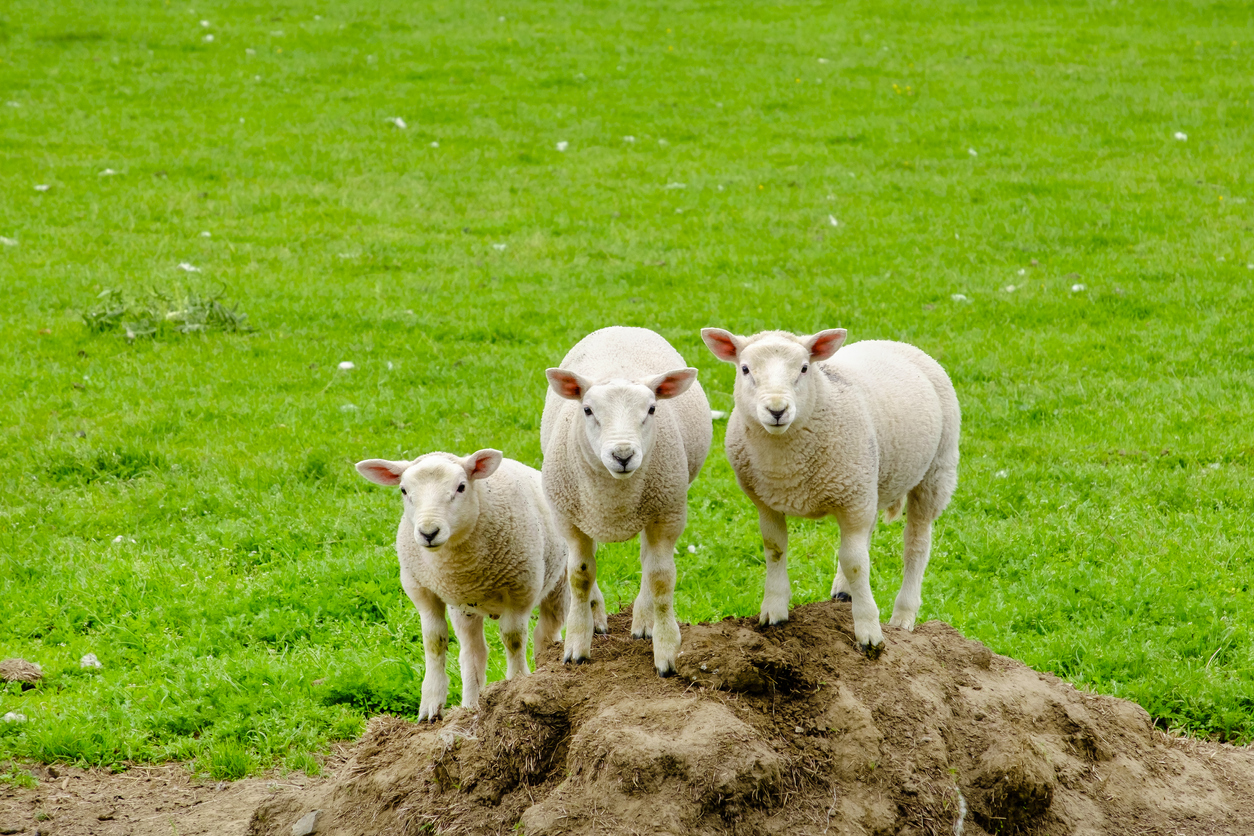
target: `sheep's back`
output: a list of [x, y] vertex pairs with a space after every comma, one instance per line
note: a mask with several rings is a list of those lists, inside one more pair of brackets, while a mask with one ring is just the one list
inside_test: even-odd
[[860, 390], [873, 425], [879, 453], [878, 483], [881, 504], [891, 504], [920, 482], [936, 458], [950, 428], [956, 445], [956, 426], [947, 426], [957, 422], [957, 402], [951, 382], [938, 363], [917, 347], [895, 341], [863, 341], [841, 349], [833, 358], [821, 364], [821, 369], [836, 381], [846, 381]]

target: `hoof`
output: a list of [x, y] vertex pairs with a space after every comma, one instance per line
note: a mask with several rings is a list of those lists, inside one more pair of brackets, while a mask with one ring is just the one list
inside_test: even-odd
[[767, 628], [771, 628], [786, 624], [790, 620], [786, 617], [774, 620], [764, 617], [760, 617], [760, 627]]
[[676, 671], [673, 666], [669, 666], [664, 669], [658, 667], [657, 672], [660, 678], [669, 678], [676, 675]]
[[591, 661], [590, 656], [586, 656], [577, 658], [568, 656], [563, 659], [563, 664], [589, 664]]
[[866, 644], [860, 645], [860, 649], [863, 655], [869, 660], [877, 660], [882, 654], [884, 650], [884, 645], [882, 642], [875, 645]]
[[633, 632], [631, 636], [633, 640], [647, 640], [651, 639], [650, 633], [642, 631], [638, 633]]
[[599, 635], [608, 635], [609, 631], [608, 626], [601, 626], [597, 625], [599, 626], [594, 626], [594, 634]]
[[844, 603], [852, 602], [852, 598], [850, 594], [846, 592], [838, 592], [832, 595], [831, 600]]

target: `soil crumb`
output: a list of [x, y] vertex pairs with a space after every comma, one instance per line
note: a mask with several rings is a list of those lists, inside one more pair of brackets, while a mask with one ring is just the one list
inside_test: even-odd
[[650, 642], [630, 640], [630, 612], [610, 616], [610, 635], [595, 637], [591, 665], [563, 666], [558, 645], [542, 650], [539, 669], [529, 677], [489, 685], [476, 711], [452, 710], [443, 722], [419, 725], [391, 717], [376, 718], [332, 778], [274, 792], [258, 806], [247, 831], [252, 836], [289, 836], [295, 823], [318, 809], [317, 834], [440, 834], [858, 834], [916, 836], [979, 836], [983, 834], [1190, 836], [1254, 833], [1254, 750], [1169, 736], [1155, 730], [1147, 713], [1134, 703], [1081, 691], [966, 639], [946, 624], [928, 621], [911, 634], [885, 626], [887, 649], [878, 661], [866, 661], [854, 646], [849, 604], [823, 602], [794, 609], [787, 625], [762, 629], [750, 618], [684, 627], [678, 677], [659, 679], [653, 671]]

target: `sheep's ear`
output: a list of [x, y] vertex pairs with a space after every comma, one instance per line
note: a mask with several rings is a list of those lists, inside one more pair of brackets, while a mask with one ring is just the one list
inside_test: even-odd
[[500, 465], [503, 458], [502, 452], [494, 449], [483, 449], [461, 460], [469, 479], [473, 480], [486, 478], [492, 475]]
[[697, 379], [698, 370], [694, 368], [685, 368], [662, 373], [643, 384], [653, 390], [658, 399], [666, 399], [675, 397], [686, 391]]
[[559, 368], [550, 368], [545, 371], [552, 390], [561, 397], [572, 400], [581, 400], [583, 396], [590, 387], [591, 383], [576, 373]]
[[388, 486], [394, 486], [399, 484], [402, 475], [411, 463], [407, 461], [394, 461], [379, 459], [371, 459], [358, 462], [356, 466], [357, 471], [366, 479], [377, 484]]
[[718, 359], [731, 363], [738, 363], [738, 355], [743, 346], [743, 339], [723, 329], [709, 327], [701, 329], [701, 336], [707, 347]]
[[836, 329], [828, 329], [802, 340], [802, 344], [810, 350], [810, 361], [815, 362], [826, 360], [836, 353], [843, 343], [847, 335], [847, 330], [838, 328]]

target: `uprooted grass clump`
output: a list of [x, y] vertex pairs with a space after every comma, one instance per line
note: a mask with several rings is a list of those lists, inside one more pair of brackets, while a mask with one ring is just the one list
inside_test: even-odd
[[98, 333], [122, 331], [127, 340], [211, 331], [234, 332], [249, 332], [256, 330], [246, 322], [248, 315], [224, 301], [224, 289], [203, 292], [180, 287], [169, 292], [150, 287], [137, 296], [116, 288], [106, 288], [98, 295], [96, 304], [81, 314], [89, 330]]

